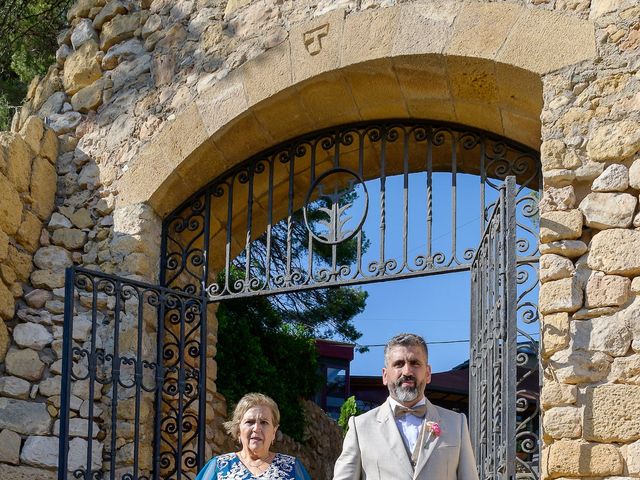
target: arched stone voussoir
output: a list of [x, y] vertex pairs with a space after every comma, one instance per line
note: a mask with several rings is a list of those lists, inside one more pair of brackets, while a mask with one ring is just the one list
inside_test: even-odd
[[590, 22], [558, 13], [503, 3], [433, 1], [350, 13], [338, 10], [293, 26], [286, 40], [249, 61], [203, 92], [144, 146], [132, 166], [119, 181], [120, 205], [148, 202], [162, 217], [172, 211], [184, 200], [214, 178], [250, 156], [295, 136], [330, 126], [351, 122], [385, 118], [421, 118], [454, 122], [494, 132], [535, 148], [539, 147], [543, 75], [596, 56], [594, 27]]

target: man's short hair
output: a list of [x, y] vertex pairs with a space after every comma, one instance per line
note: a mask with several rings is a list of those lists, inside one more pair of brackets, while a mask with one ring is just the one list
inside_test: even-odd
[[388, 354], [391, 349], [398, 346], [408, 347], [413, 346], [419, 346], [423, 348], [428, 361], [428, 348], [424, 338], [418, 335], [409, 333], [402, 333], [395, 336], [388, 341], [384, 349], [384, 353], [385, 365], [389, 364], [388, 363]]

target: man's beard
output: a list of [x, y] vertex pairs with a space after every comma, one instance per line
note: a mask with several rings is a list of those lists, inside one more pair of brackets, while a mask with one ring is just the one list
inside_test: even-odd
[[[414, 376], [408, 375], [410, 376], [402, 376], [395, 382], [388, 383], [388, 388], [393, 399], [394, 397], [398, 402], [406, 403], [411, 402], [419, 398], [424, 391], [425, 384], [419, 384]], [[413, 381], [414, 385], [413, 387], [403, 387], [402, 383], [407, 381]]]

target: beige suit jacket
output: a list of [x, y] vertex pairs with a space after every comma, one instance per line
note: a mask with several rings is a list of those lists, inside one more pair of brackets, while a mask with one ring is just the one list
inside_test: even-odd
[[379, 407], [357, 417], [352, 417], [349, 421], [349, 429], [344, 440], [342, 452], [335, 465], [333, 480], [478, 480], [466, 419], [464, 415], [433, 405], [427, 399], [427, 412], [425, 420], [439, 423], [442, 434], [438, 437], [431, 435], [426, 442], [414, 471], [393, 416], [391, 407], [388, 401]]

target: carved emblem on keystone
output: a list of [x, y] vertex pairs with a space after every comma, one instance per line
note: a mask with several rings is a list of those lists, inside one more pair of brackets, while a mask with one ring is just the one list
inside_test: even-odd
[[322, 48], [322, 38], [328, 35], [329, 28], [329, 24], [325, 24], [306, 32], [305, 32], [303, 36], [304, 40], [304, 44], [307, 50], [311, 56], [317, 55], [321, 52]]

